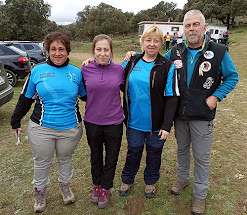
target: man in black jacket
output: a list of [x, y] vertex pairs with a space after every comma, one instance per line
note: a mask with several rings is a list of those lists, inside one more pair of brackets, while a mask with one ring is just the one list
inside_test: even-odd
[[178, 147], [177, 152], [178, 159], [177, 164], [177, 182], [171, 187], [171, 193], [178, 196], [189, 183], [190, 155], [190, 144], [192, 144], [192, 150], [194, 158], [194, 173], [195, 179], [193, 183], [193, 195], [192, 214], [197, 215], [203, 214], [205, 210], [205, 202], [209, 185], [208, 177], [209, 175], [209, 157], [213, 134], [213, 120], [215, 116], [216, 108], [218, 102], [225, 98], [228, 93], [233, 90], [238, 80], [238, 74], [234, 65], [225, 46], [213, 42], [204, 34], [207, 28], [203, 14], [198, 10], [191, 10], [185, 14], [183, 25], [184, 25], [184, 33], [186, 37], [186, 41], [176, 45], [164, 56], [173, 61], [178, 71], [179, 77], [179, 86], [180, 94], [177, 112], [175, 122], [175, 133]]

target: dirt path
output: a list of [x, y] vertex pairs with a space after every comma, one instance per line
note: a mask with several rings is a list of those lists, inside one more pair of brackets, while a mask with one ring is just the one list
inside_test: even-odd
[[[70, 53], [70, 57], [73, 58], [83, 61], [91, 57], [93, 57], [91, 53]], [[114, 57], [113, 61], [116, 63], [117, 63], [121, 64], [123, 61], [123, 59], [122, 58]]]

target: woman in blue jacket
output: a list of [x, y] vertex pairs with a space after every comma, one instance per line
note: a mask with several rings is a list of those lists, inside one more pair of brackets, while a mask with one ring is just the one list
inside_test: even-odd
[[72, 164], [72, 157], [75, 149], [82, 135], [82, 129], [81, 118], [78, 105], [78, 97], [85, 97], [86, 93], [84, 88], [80, 69], [70, 64], [68, 56], [71, 50], [69, 38], [61, 32], [52, 32], [45, 37], [45, 45], [46, 49], [49, 53], [49, 57], [46, 63], [40, 64], [33, 68], [30, 75], [26, 81], [11, 119], [11, 124], [17, 140], [18, 138], [18, 133], [22, 132], [21, 123], [21, 119], [27, 114], [35, 98], [36, 102], [28, 127], [28, 137], [33, 154], [34, 164], [34, 176], [32, 184], [35, 186], [34, 197], [35, 201], [34, 206], [34, 212], [39, 213], [44, 211], [46, 206], [47, 186], [49, 182], [48, 174], [55, 152], [58, 163], [59, 175], [58, 179], [60, 192], [63, 198], [64, 204], [70, 204], [75, 201], [75, 197], [70, 187], [70, 181], [73, 175]]
[[133, 56], [128, 63], [124, 62], [125, 70], [125, 82], [124, 103], [125, 123], [127, 127], [127, 133], [128, 149], [125, 166], [122, 172], [122, 185], [119, 191], [121, 196], [125, 196], [129, 194], [130, 188], [134, 182], [134, 178], [138, 171], [145, 143], [147, 152], [146, 161], [146, 167], [144, 173], [144, 180], [146, 185], [145, 192], [146, 198], [152, 198], [155, 194], [155, 185], [159, 178], [159, 173], [161, 162], [161, 156], [164, 143], [168, 136], [173, 123], [174, 116], [176, 111], [177, 103], [179, 92], [177, 86], [177, 77], [175, 67], [172, 62], [159, 54], [159, 51], [164, 41], [163, 33], [157, 26], [151, 26], [144, 31], [141, 38], [141, 42], [143, 53]]

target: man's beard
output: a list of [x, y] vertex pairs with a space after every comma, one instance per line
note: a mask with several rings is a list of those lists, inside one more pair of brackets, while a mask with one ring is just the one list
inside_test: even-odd
[[[203, 37], [203, 33], [201, 36], [202, 37], [198, 37], [196, 33], [193, 32], [189, 34], [188, 39], [187, 39], [189, 43], [194, 44], [198, 43], [201, 39]], [[193, 38], [190, 38], [190, 36], [193, 36]]]

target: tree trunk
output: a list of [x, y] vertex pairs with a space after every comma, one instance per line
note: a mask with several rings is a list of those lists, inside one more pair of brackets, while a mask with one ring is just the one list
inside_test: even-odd
[[230, 14], [227, 14], [226, 20], [227, 28], [228, 30], [230, 26]]

